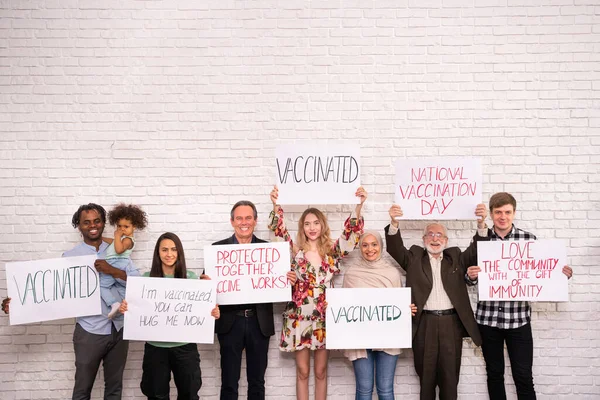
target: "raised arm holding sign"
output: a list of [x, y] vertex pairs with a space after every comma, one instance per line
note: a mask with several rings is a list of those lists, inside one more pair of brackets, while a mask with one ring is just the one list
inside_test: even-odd
[[345, 222], [342, 234], [336, 241], [331, 240], [327, 219], [321, 211], [315, 208], [307, 208], [299, 218], [297, 240], [293, 242], [285, 224], [283, 210], [278, 204], [279, 189], [275, 186], [270, 195], [273, 207], [270, 217], [269, 227], [275, 234], [288, 242], [292, 252], [292, 267], [298, 277], [292, 289], [292, 301], [288, 303], [284, 315], [282, 337], [279, 350], [295, 352], [297, 372], [302, 370], [303, 374], [297, 374], [296, 391], [299, 398], [308, 398], [308, 382], [310, 359], [309, 350], [315, 350], [315, 393], [317, 398], [325, 398], [327, 391], [326, 379], [327, 353], [325, 346], [325, 298], [326, 290], [335, 274], [339, 273], [340, 260], [356, 247], [364, 226], [364, 222], [361, 216], [362, 206], [367, 197], [366, 191], [360, 186], [354, 193], [360, 202], [355, 209], [355, 215], [351, 215]]

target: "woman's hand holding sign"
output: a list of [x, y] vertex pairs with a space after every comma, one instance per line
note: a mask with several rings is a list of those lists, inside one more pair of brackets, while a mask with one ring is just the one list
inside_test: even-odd
[[273, 189], [270, 193], [270, 198], [273, 205], [273, 210], [276, 211], [277, 211], [278, 207], [277, 203], [278, 197], [278, 187], [275, 185]]

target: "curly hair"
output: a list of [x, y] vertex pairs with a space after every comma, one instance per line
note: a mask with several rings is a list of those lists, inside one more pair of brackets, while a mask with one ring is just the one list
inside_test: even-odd
[[139, 230], [143, 230], [147, 225], [147, 215], [139, 206], [135, 205], [128, 205], [121, 203], [115, 206], [108, 214], [108, 220], [111, 225], [116, 226], [119, 220], [124, 219], [129, 220], [135, 228]]
[[72, 221], [72, 226], [76, 229], [79, 225], [82, 211], [89, 211], [93, 210], [97, 211], [104, 225], [106, 221], [106, 213], [105, 209], [101, 206], [97, 204], [93, 203], [88, 203], [79, 207], [77, 211], [73, 214]]

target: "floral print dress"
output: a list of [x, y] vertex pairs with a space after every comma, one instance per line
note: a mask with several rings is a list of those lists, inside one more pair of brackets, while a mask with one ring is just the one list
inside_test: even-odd
[[[325, 318], [326, 314], [325, 292], [335, 274], [340, 272], [339, 264], [340, 260], [356, 247], [363, 231], [364, 221], [351, 216], [345, 221], [343, 232], [338, 240], [336, 240], [329, 254], [325, 256], [321, 264], [316, 266], [311, 264], [304, 256], [303, 250], [299, 250], [292, 260], [292, 267], [298, 278], [292, 289], [292, 301], [288, 303], [283, 314], [283, 325], [279, 350], [290, 352], [307, 348], [314, 350], [325, 348]], [[271, 211], [269, 228], [276, 236], [281, 237], [288, 241], [293, 251], [293, 242], [284, 224], [283, 211], [281, 206], [276, 213]]]

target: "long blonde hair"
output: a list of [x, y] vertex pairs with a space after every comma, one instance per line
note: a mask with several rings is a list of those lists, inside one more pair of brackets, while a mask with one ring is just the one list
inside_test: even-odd
[[331, 252], [333, 243], [330, 236], [331, 235], [326, 216], [319, 210], [315, 208], [308, 208], [302, 214], [298, 222], [298, 230], [296, 243], [298, 248], [299, 249], [304, 251], [308, 249], [308, 241], [304, 231], [304, 224], [306, 217], [310, 214], [315, 215], [321, 226], [321, 233], [317, 243], [319, 255], [323, 258]]

